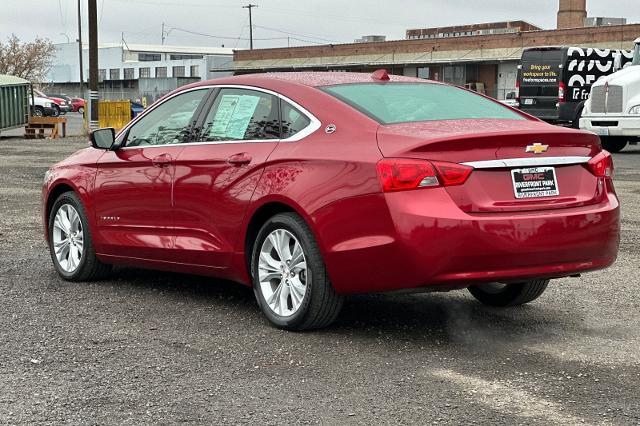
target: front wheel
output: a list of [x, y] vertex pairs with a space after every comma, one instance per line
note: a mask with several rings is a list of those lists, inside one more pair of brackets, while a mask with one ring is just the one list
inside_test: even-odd
[[528, 303], [538, 298], [545, 291], [550, 280], [546, 279], [540, 279], [536, 280], [531, 280], [519, 283], [512, 283], [508, 284], [500, 283], [487, 283], [468, 287], [469, 291], [477, 300], [486, 305], [498, 307], [514, 306]]
[[101, 263], [96, 257], [85, 211], [77, 195], [72, 192], [66, 192], [59, 196], [52, 207], [48, 223], [48, 230], [50, 254], [55, 268], [58, 273], [63, 279], [71, 281], [82, 281], [99, 279], [105, 276], [110, 270], [112, 266]]
[[61, 112], [60, 108], [56, 105], [53, 106], [53, 111], [52, 116], [55, 117], [59, 117], [61, 113]]
[[612, 153], [616, 153], [619, 152], [626, 147], [627, 143], [627, 139], [616, 137], [601, 137], [601, 144], [604, 149]]
[[77, 112], [81, 114], [84, 114], [84, 106], [83, 108], [82, 106], [78, 108]]
[[337, 318], [343, 303], [343, 298], [335, 292], [330, 282], [317, 244], [308, 226], [301, 217], [293, 213], [283, 213], [274, 216], [265, 223], [259, 232], [254, 245], [251, 264], [254, 292], [259, 306], [271, 323], [280, 328], [291, 330], [302, 330], [326, 327]]

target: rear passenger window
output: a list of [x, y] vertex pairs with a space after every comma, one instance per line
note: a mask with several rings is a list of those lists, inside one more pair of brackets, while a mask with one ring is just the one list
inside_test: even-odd
[[201, 135], [201, 141], [221, 141], [264, 140], [279, 139], [279, 125], [278, 108], [279, 102], [278, 98], [272, 95], [256, 91], [244, 89], [228, 89], [220, 90], [205, 121]]
[[292, 106], [284, 101], [280, 104], [282, 105], [282, 139], [286, 139], [295, 135], [310, 125], [310, 119]]

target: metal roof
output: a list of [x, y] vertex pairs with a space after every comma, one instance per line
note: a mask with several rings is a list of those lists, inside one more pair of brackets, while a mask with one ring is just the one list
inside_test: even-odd
[[[114, 43], [107, 42], [99, 44], [99, 49], [119, 48], [130, 51], [137, 52], [170, 53], [183, 54], [221, 55], [233, 55], [233, 50], [244, 50], [240, 48], [214, 47], [206, 46], [180, 46], [164, 45], [146, 44], [126, 43], [116, 42]], [[83, 50], [88, 50], [89, 47], [87, 43], [83, 43]], [[73, 44], [77, 47], [77, 43], [59, 43], [60, 46], [64, 45]]]
[[29, 81], [15, 76], [9, 75], [0, 74], [0, 86], [19, 85], [31, 84], [30, 83]]
[[[515, 61], [520, 60], [522, 53], [522, 48], [503, 48], [501, 49], [482, 49], [451, 51], [437, 51], [402, 53], [386, 53], [362, 55], [295, 58], [269, 59], [241, 61], [235, 61], [232, 70], [245, 70], [294, 69], [305, 69], [329, 67], [334, 68], [357, 66], [383, 66], [396, 65], [400, 66], [413, 65], [446, 63]], [[215, 68], [210, 71], [221, 71]]]

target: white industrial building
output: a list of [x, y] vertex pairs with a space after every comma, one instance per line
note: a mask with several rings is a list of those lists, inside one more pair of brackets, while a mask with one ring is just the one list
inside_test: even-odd
[[[233, 49], [221, 47], [199, 47], [128, 44], [124, 42], [99, 45], [99, 75], [100, 97], [104, 99], [146, 99], [149, 103], [173, 89], [188, 83], [230, 75], [230, 72], [210, 72], [215, 68], [232, 68], [233, 58]], [[48, 85], [50, 92], [67, 94], [75, 96], [79, 95], [80, 85], [79, 49], [78, 43], [56, 44], [56, 56], [44, 83]], [[83, 54], [84, 82], [88, 82], [89, 71], [88, 45], [83, 45]]]

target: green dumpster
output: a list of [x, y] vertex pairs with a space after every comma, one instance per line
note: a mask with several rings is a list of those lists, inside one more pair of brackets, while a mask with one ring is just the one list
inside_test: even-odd
[[0, 131], [16, 128], [23, 127], [28, 123], [30, 105], [29, 101], [30, 85], [29, 81], [13, 76], [0, 74]]

